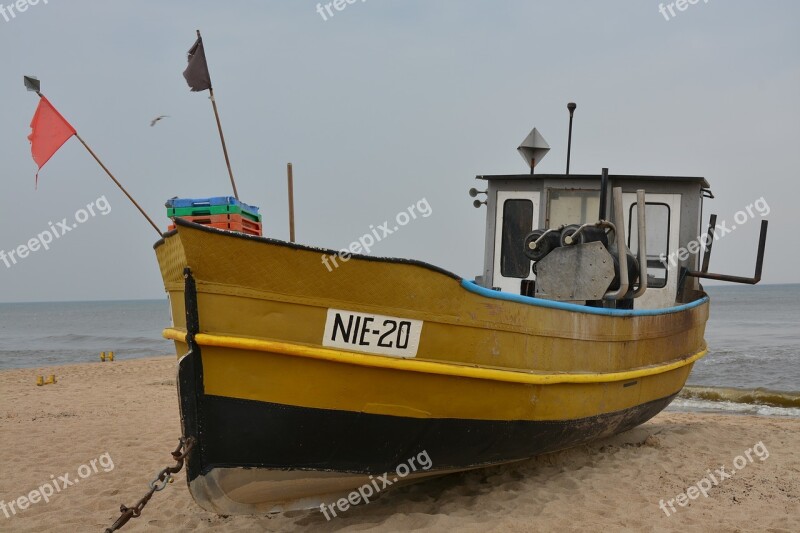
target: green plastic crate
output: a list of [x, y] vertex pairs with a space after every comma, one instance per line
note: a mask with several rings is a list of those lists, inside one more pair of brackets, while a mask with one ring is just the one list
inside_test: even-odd
[[205, 216], [225, 214], [239, 214], [248, 219], [258, 222], [262, 222], [262, 215], [243, 210], [241, 207], [233, 205], [210, 205], [212, 206], [192, 207], [187, 207], [167, 208], [167, 216], [170, 218], [186, 216]]

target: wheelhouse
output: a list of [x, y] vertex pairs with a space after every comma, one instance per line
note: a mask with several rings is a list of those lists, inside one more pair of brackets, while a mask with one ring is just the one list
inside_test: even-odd
[[[643, 309], [657, 309], [670, 307], [684, 300], [681, 292], [699, 289], [699, 281], [686, 273], [700, 269], [699, 237], [701, 233], [703, 198], [710, 197], [709, 184], [703, 177], [612, 175], [566, 175], [558, 174], [477, 176], [487, 184], [485, 204], [487, 208], [484, 269], [475, 282], [485, 287], [509, 293], [571, 302], [586, 305]], [[636, 268], [629, 266], [632, 278], [627, 291], [615, 298], [608, 298], [605, 280], [612, 289], [620, 276], [616, 243], [618, 234], [623, 236], [628, 257]], [[567, 234], [585, 224], [584, 236], [592, 228], [599, 237], [581, 242], [585, 249], [567, 250]], [[563, 249], [555, 259], [529, 253], [549, 238], [553, 248]], [[639, 235], [639, 205], [644, 206], [644, 235]], [[596, 226], [607, 228], [598, 233], [591, 225], [603, 220], [615, 222]], [[548, 280], [565, 290], [545, 291]], [[621, 203], [616, 204], [612, 196], [603, 192], [609, 190], [620, 195]], [[616, 269], [610, 280], [607, 262], [614, 264]], [[591, 240], [603, 241], [606, 251], [597, 243], [590, 249]], [[644, 191], [644, 201], [641, 205], [636, 191]], [[639, 244], [646, 248], [646, 257], [640, 257]], [[550, 264], [545, 272], [545, 259]], [[647, 274], [639, 276], [639, 268]], [[615, 256], [609, 261], [605, 254]]]

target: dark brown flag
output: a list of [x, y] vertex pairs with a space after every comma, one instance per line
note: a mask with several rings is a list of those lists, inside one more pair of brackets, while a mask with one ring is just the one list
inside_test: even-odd
[[197, 40], [188, 52], [188, 65], [183, 75], [191, 89], [191, 91], [196, 92], [211, 89], [211, 82], [203, 45], [202, 38], [198, 37]]

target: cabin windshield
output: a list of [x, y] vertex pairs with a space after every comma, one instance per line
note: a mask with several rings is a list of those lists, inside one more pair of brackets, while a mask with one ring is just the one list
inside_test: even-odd
[[580, 223], [581, 224], [595, 221], [598, 213], [600, 200], [598, 190], [564, 189], [549, 189], [548, 194], [548, 227], [554, 229], [564, 225]]

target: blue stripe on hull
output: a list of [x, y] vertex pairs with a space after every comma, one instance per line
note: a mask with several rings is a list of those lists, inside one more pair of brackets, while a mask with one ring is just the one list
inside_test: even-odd
[[637, 310], [596, 308], [575, 304], [542, 299], [488, 289], [478, 285], [473, 281], [461, 280], [462, 287], [471, 292], [485, 297], [547, 308], [588, 314], [623, 317], [642, 316], [657, 316], [680, 312], [697, 307], [709, 301], [708, 295], [693, 302], [673, 307], [661, 309], [647, 309]]

